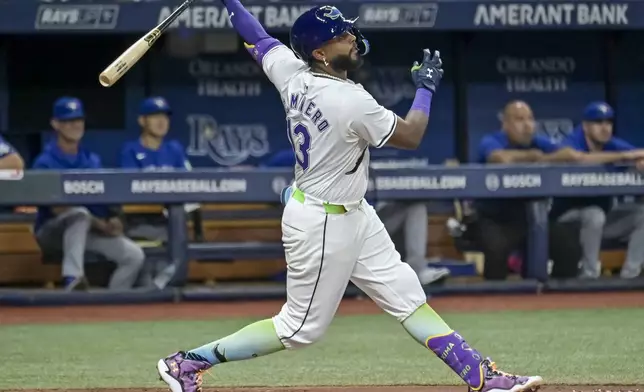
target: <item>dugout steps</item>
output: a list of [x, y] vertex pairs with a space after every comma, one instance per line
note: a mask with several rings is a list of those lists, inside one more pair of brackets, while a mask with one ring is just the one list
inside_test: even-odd
[[[0, 306], [57, 306], [90, 305], [147, 304], [155, 303], [231, 301], [285, 299], [285, 286], [281, 284], [223, 284], [213, 287], [198, 287], [172, 288], [161, 290], [138, 289], [123, 291], [109, 291], [105, 289], [97, 289], [84, 292], [66, 292], [59, 290], [16, 290], [6, 289], [0, 290]], [[550, 292], [564, 292], [631, 291], [635, 290], [644, 291], [644, 278], [625, 280], [617, 278], [601, 278], [597, 280], [581, 280], [551, 281], [544, 283], [528, 280], [493, 282], [470, 282], [466, 284], [455, 282], [426, 288], [427, 296], [449, 296], [483, 294], [516, 294], [533, 295]], [[363, 293], [351, 284], [345, 292], [345, 298], [366, 297]]]

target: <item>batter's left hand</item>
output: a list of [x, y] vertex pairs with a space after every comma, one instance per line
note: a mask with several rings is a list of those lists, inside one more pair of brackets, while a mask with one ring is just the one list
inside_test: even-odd
[[414, 62], [414, 63], [411, 69], [412, 78], [417, 88], [424, 88], [434, 93], [438, 87], [443, 75], [442, 62], [439, 51], [437, 50], [432, 54], [429, 49], [424, 49], [422, 63]]

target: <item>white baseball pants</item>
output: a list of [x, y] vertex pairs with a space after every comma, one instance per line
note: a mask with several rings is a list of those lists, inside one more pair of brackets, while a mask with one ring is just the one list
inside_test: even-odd
[[409, 265], [403, 262], [382, 222], [371, 205], [364, 201], [344, 205], [347, 211], [343, 214], [326, 214], [323, 202], [307, 195], [303, 202], [291, 198], [286, 205], [282, 219], [282, 230], [287, 266], [287, 301], [273, 320], [277, 333], [285, 347], [290, 349], [312, 344], [323, 336], [334, 316], [350, 280], [377, 303], [382, 309], [402, 322], [426, 301], [427, 297], [415, 273]]

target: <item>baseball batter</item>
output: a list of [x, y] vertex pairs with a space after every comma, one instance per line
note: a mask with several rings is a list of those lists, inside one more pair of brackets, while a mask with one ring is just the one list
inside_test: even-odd
[[159, 374], [173, 392], [201, 392], [202, 372], [215, 365], [263, 356], [283, 350], [305, 347], [321, 339], [331, 322], [350, 280], [376, 302], [382, 309], [396, 318], [413, 338], [433, 352], [467, 384], [470, 391], [495, 392], [514, 392], [536, 390], [542, 382], [541, 376], [525, 377], [508, 374], [497, 370], [493, 362], [471, 347], [426, 304], [426, 296], [413, 270], [402, 261], [381, 221], [374, 210], [364, 199], [368, 183], [369, 147], [379, 148], [385, 145], [401, 148], [417, 148], [428, 124], [432, 96], [438, 87], [443, 71], [439, 52], [425, 50], [422, 64], [414, 63], [411, 73], [418, 90], [412, 107], [404, 120], [379, 104], [360, 86], [347, 79], [347, 72], [360, 66], [370, 46], [354, 24], [356, 19], [345, 19], [337, 8], [330, 6], [314, 7], [296, 20], [290, 34], [291, 50], [270, 36], [238, 0], [223, 0], [234, 27], [246, 42], [247, 47], [281, 95], [286, 113], [287, 134], [296, 154], [295, 181], [282, 218], [283, 240], [287, 264], [287, 301], [277, 316], [250, 325], [233, 334], [192, 350], [179, 352], [160, 360], [157, 365]]

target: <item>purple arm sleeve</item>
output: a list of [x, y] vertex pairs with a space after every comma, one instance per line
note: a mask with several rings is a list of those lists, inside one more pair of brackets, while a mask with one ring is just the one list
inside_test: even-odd
[[231, 18], [231, 23], [240, 36], [244, 39], [246, 49], [261, 66], [264, 55], [277, 45], [280, 45], [280, 42], [268, 34], [256, 18], [241, 4], [239, 0], [225, 0], [225, 5]]
[[431, 106], [432, 96], [433, 96], [432, 92], [428, 90], [423, 88], [419, 88], [416, 92], [415, 98], [412, 105], [410, 110], [416, 110], [421, 111], [429, 117]]
[[237, 31], [248, 44], [255, 45], [262, 40], [270, 37], [255, 17], [247, 10], [244, 7], [239, 0], [225, 0], [225, 5], [231, 18], [231, 22], [236, 31]]

